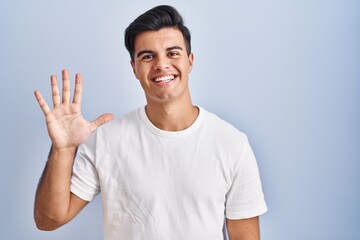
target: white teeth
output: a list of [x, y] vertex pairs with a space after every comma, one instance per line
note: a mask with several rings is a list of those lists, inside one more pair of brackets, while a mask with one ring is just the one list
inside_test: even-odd
[[160, 77], [154, 79], [155, 82], [164, 82], [172, 80], [175, 78], [174, 75], [170, 75], [166, 76]]

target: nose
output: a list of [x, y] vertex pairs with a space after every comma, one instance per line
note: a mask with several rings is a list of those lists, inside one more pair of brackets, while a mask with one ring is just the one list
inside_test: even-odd
[[155, 59], [153, 67], [154, 70], [162, 70], [169, 69], [170, 67], [170, 63], [168, 58], [167, 57], [167, 56], [160, 55]]

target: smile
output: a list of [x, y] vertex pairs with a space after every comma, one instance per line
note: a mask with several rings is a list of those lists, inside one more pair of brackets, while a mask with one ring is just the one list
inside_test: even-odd
[[151, 80], [154, 81], [156, 83], [166, 83], [171, 81], [175, 79], [176, 77], [176, 75], [164, 75], [166, 76], [162, 76], [154, 78]]
[[153, 81], [157, 83], [160, 82], [170, 82], [170, 81], [175, 79], [176, 76], [174, 75], [167, 75], [165, 76], [164, 76], [153, 78]]

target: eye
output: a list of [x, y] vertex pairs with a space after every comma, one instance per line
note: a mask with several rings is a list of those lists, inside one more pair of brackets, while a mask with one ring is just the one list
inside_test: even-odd
[[142, 56], [141, 60], [148, 61], [153, 59], [153, 55], [151, 54], [146, 54]]
[[180, 53], [175, 51], [172, 51], [168, 53], [168, 56], [171, 57], [176, 57], [180, 55]]

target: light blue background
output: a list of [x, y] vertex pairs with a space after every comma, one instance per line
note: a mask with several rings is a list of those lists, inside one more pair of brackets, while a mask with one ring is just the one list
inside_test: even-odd
[[198, 1], [158, 1], [42, 0], [30, 1], [0, 0], [0, 63], [1, 95], [0, 99], [2, 132], [0, 136], [1, 158], [0, 239], [42, 240], [70, 239], [102, 239], [101, 198], [97, 198], [69, 224], [53, 232], [42, 232], [36, 229], [33, 220], [33, 202], [36, 186], [44, 166], [50, 145], [42, 113], [33, 96], [33, 91], [38, 88], [50, 103], [49, 75], [53, 73], [60, 74], [62, 68], [68, 68], [72, 75], [80, 71], [84, 77], [83, 113], [90, 120], [102, 113], [109, 112], [120, 115], [145, 104], [145, 100], [140, 86], [133, 76], [128, 55], [123, 44], [123, 30], [136, 16], [155, 5], [167, 3], [178, 7], [192, 33], [195, 63], [191, 78], [192, 101], [217, 114], [248, 134], [257, 157], [269, 210], [261, 219], [261, 231], [263, 240], [360, 240], [360, 107], [360, 0], [310, 0]]

